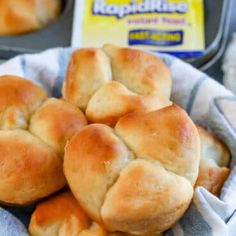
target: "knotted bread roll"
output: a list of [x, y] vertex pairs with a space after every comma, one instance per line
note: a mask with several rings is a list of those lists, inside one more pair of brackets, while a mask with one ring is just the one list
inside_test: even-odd
[[222, 187], [230, 172], [230, 168], [227, 168], [230, 160], [230, 153], [227, 147], [218, 139], [212, 134], [201, 127], [197, 126], [198, 131], [200, 136], [201, 146], [201, 157], [199, 171], [199, 175], [195, 186], [203, 186], [209, 191], [216, 195], [219, 195]]
[[66, 77], [63, 86], [63, 96], [68, 102], [73, 104], [84, 110], [90, 122], [108, 124], [106, 125], [114, 126], [118, 119], [124, 115], [133, 112], [146, 112], [155, 110], [171, 104], [169, 100], [171, 88], [171, 76], [168, 67], [157, 57], [149, 53], [135, 49], [121, 48], [110, 45], [106, 45], [101, 49], [93, 49], [89, 48], [79, 49], [74, 52], [69, 63]]
[[193, 186], [197, 178], [200, 155], [200, 142], [197, 129], [185, 111], [175, 105], [167, 107], [150, 113], [133, 113], [125, 116], [119, 120], [114, 130], [105, 125], [99, 124], [93, 124], [85, 127], [79, 132], [73, 136], [66, 146], [64, 160], [64, 172], [71, 190], [81, 206], [91, 218], [110, 231], [120, 231], [138, 235], [163, 232], [174, 224], [183, 214], [189, 205], [193, 194]]
[[86, 125], [86, 120], [82, 112], [75, 107], [63, 101], [56, 99], [52, 99], [46, 100], [47, 96], [42, 89], [31, 82], [22, 78], [14, 76], [0, 76], [0, 89], [1, 93], [0, 102], [0, 195], [0, 202], [6, 204], [13, 204], [22, 205], [29, 204], [35, 201], [61, 189], [66, 183], [62, 166], [62, 151], [67, 140], [76, 132]]
[[0, 19], [0, 35], [13, 35], [18, 34], [25, 33], [37, 30], [41, 28], [56, 19], [60, 16], [62, 0], [0, 0], [0, 12], [1, 10]]
[[37, 205], [37, 206], [31, 218], [29, 229], [31, 236], [87, 236], [106, 236], [107, 234], [105, 230], [100, 226], [94, 222], [91, 221], [88, 217], [83, 211], [78, 203], [71, 193], [68, 191], [55, 196]]

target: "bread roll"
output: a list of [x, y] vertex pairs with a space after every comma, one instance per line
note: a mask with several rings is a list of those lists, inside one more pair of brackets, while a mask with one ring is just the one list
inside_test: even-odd
[[37, 86], [32, 82], [23, 78], [9, 75], [0, 76], [0, 95], [1, 93], [0, 100], [0, 129], [8, 129], [27, 128], [28, 122], [31, 115], [41, 104], [45, 100], [47, 96], [45, 92], [41, 88]]
[[91, 218], [103, 225], [109, 231], [120, 231], [137, 235], [160, 233], [171, 227], [184, 214], [190, 203], [193, 193], [193, 185], [197, 177], [200, 155], [200, 144], [199, 137], [196, 127], [186, 113], [180, 108], [174, 105], [147, 114], [133, 113], [125, 116], [119, 120], [115, 128], [116, 133], [105, 125], [93, 124], [86, 127], [73, 136], [66, 146], [64, 161], [64, 172], [69, 185], [74, 195], [81, 205]]
[[53, 98], [51, 98], [46, 101], [43, 104], [33, 115], [31, 118], [29, 128], [30, 132], [39, 137], [46, 143], [59, 153], [63, 158], [64, 148], [65, 144], [71, 137], [75, 132], [79, 131], [82, 127], [86, 125], [87, 123], [86, 119], [84, 115], [79, 109], [72, 105], [65, 102], [65, 101]]
[[0, 3], [1, 14], [0, 15], [0, 35], [13, 35], [18, 34], [25, 33], [37, 30], [41, 28], [57, 18], [61, 11], [61, 0], [5, 0], [1, 0]]
[[89, 102], [86, 111], [86, 115], [89, 121], [95, 123], [102, 123], [106, 124], [110, 126], [114, 126], [118, 120], [120, 118], [126, 114], [133, 112], [148, 112], [156, 110], [166, 106], [171, 105], [171, 102], [166, 98], [156, 94], [152, 95], [138, 95], [130, 91], [123, 85], [117, 82], [113, 81], [104, 85], [99, 89], [97, 91], [92, 97]]
[[0, 202], [11, 204], [25, 205], [31, 203], [52, 193], [58, 190], [64, 186], [66, 182], [62, 170], [62, 162], [53, 149], [48, 146], [39, 139], [33, 136], [28, 132], [24, 130], [19, 130], [5, 131], [1, 130], [0, 135]]
[[77, 49], [73, 54], [71, 58], [69, 63], [65, 80], [63, 86], [63, 96], [68, 102], [73, 104], [77, 106], [83, 110], [85, 110], [89, 101], [91, 97], [96, 91], [98, 89], [103, 85], [111, 80], [111, 71], [109, 59], [101, 49]]
[[106, 231], [102, 229], [99, 225], [91, 221], [84, 212], [76, 200], [70, 192], [64, 192], [49, 199], [37, 205], [37, 206], [31, 218], [29, 229], [31, 236], [87, 236], [106, 236]]
[[230, 153], [227, 147], [219, 140], [210, 133], [199, 126], [197, 126], [200, 137], [201, 143], [201, 158], [199, 171], [199, 175], [196, 183], [196, 187], [199, 186], [203, 186], [209, 191], [216, 195], [219, 195], [222, 187], [230, 172], [230, 168], [227, 168], [230, 158]]
[[169, 99], [170, 98], [171, 86], [172, 82], [170, 73], [167, 67], [158, 57], [146, 52], [139, 50], [127, 48], [121, 48], [108, 44], [104, 45], [103, 49], [110, 59], [112, 68], [113, 80], [117, 81], [123, 84], [130, 90], [138, 94], [159, 94]]

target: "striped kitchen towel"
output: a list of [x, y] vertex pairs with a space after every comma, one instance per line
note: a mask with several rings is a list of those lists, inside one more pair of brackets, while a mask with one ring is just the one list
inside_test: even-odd
[[[185, 109], [195, 122], [201, 125], [212, 129], [215, 133], [221, 137], [230, 148], [232, 156], [231, 166], [232, 170], [230, 175], [223, 188], [219, 199], [200, 186], [195, 191], [193, 201], [190, 207], [180, 221], [163, 235], [168, 236], [236, 236], [236, 230], [236, 154], [236, 119], [233, 118], [236, 116], [236, 99], [230, 91], [203, 73], [184, 62], [171, 56], [163, 54], [158, 54], [168, 66], [171, 70], [173, 81], [173, 87], [171, 100]], [[20, 55], [4, 63], [0, 67], [0, 75], [7, 74], [13, 74], [25, 77], [35, 82], [47, 90], [49, 95], [60, 97], [62, 83], [66, 72], [67, 64], [73, 50], [72, 48], [58, 48], [52, 49], [34, 55]], [[21, 215], [19, 212], [15, 214], [21, 219], [26, 219]]]

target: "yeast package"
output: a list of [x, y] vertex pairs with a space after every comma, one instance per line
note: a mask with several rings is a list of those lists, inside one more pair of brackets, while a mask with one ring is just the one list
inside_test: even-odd
[[124, 47], [126, 46], [155, 51], [165, 52], [182, 57], [190, 57], [202, 55], [204, 50], [204, 13], [203, 0], [81, 0], [76, 2], [72, 41], [72, 46], [91, 47], [99, 47], [108, 42]]

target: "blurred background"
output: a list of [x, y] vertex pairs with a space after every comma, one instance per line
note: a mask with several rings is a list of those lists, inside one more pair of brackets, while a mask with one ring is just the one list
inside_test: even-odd
[[[87, 18], [88, 16], [84, 13], [88, 4], [105, 4], [106, 0], [93, 1], [87, 0], [43, 0], [39, 1], [27, 0], [0, 0], [0, 61], [2, 62], [18, 54], [25, 53], [35, 53], [52, 47], [87, 46], [80, 43], [77, 44], [75, 39], [71, 37], [78, 37], [85, 32], [85, 26], [92, 29], [93, 26]], [[195, 4], [203, 4], [203, 38], [205, 47], [199, 55], [192, 54], [191, 56], [179, 55], [182, 59], [190, 63], [195, 67], [203, 71], [218, 81], [234, 91], [236, 86], [236, 57], [236, 35], [234, 38], [235, 43], [233, 43], [233, 35], [236, 30], [236, 0], [186, 0], [191, 8], [193, 17], [197, 14], [198, 8], [194, 8]], [[113, 42], [108, 32], [103, 39], [113, 44]], [[92, 37], [96, 40], [99, 36], [99, 31], [95, 29]], [[108, 0], [107, 4], [113, 2], [121, 4], [123, 1], [112, 1]], [[192, 30], [199, 27], [197, 25], [191, 24]], [[168, 2], [182, 2], [177, 0], [171, 0]], [[133, 1], [123, 0], [126, 4]], [[184, 40], [192, 41], [192, 38], [186, 38]], [[117, 36], [122, 33], [117, 29]], [[195, 23], [201, 24], [198, 18]], [[142, 3], [142, 0], [137, 0], [137, 3]], [[86, 20], [87, 24], [83, 24]], [[178, 25], [175, 29], [179, 29]], [[128, 44], [125, 46], [133, 46]], [[149, 49], [145, 46], [144, 49]]]

